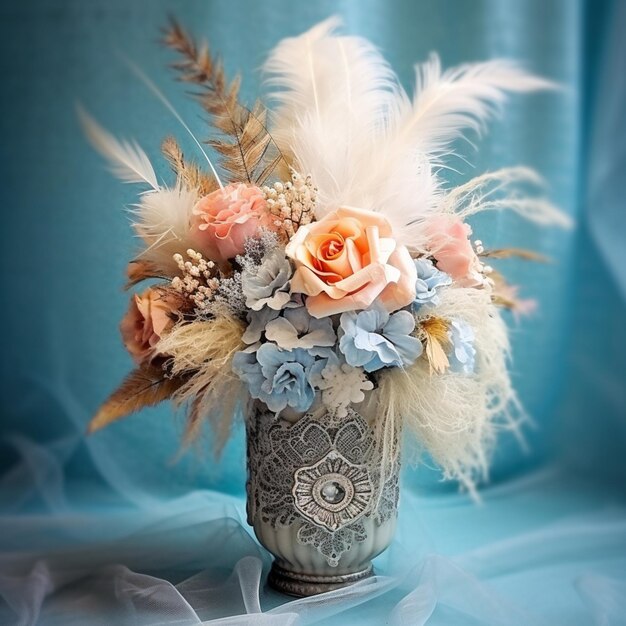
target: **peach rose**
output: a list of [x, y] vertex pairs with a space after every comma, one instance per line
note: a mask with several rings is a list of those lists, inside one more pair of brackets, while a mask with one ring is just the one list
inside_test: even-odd
[[243, 253], [246, 238], [253, 236], [260, 226], [271, 227], [265, 196], [258, 187], [240, 183], [228, 185], [222, 189], [219, 189], [200, 199], [193, 210], [192, 227], [192, 239], [202, 253], [212, 261], [223, 262]]
[[179, 302], [175, 297], [156, 288], [149, 288], [140, 295], [135, 294], [131, 301], [130, 306], [121, 323], [120, 328], [124, 345], [136, 363], [141, 366], [148, 363], [158, 355], [155, 349], [156, 345], [165, 332], [174, 324], [175, 315]]
[[410, 304], [415, 296], [416, 269], [408, 250], [393, 239], [391, 226], [384, 216], [374, 212], [346, 207], [342, 207], [327, 215], [319, 221], [300, 227], [286, 248], [287, 255], [295, 261], [296, 269], [291, 281], [291, 291], [307, 294], [306, 306], [312, 316], [319, 318], [347, 311], [366, 309], [377, 299], [389, 313]]
[[456, 281], [465, 286], [474, 286], [480, 282], [479, 269], [479, 260], [469, 239], [472, 232], [471, 227], [456, 216], [442, 215], [433, 218], [429, 221], [426, 231], [428, 239], [428, 247], [437, 264], [438, 269], [447, 273]]

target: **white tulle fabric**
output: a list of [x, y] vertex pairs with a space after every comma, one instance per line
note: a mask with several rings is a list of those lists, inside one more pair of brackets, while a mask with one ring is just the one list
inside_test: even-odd
[[[8, 625], [44, 624], [54, 626], [103, 625], [282, 624], [468, 624], [529, 625], [620, 624], [626, 616], [626, 511], [609, 489], [575, 479], [554, 468], [487, 490], [480, 507], [458, 494], [419, 497], [408, 487], [403, 491], [398, 532], [392, 547], [375, 561], [377, 575], [352, 587], [311, 598], [293, 599], [269, 590], [264, 582], [271, 559], [253, 539], [244, 521], [244, 499], [217, 492], [196, 490], [185, 497], [146, 506], [93, 509], [90, 501], [104, 502], [92, 489], [82, 494], [75, 484], [72, 491], [77, 504], [69, 505], [61, 470], [69, 442], [64, 440], [48, 451], [23, 439], [13, 441], [23, 459], [2, 482], [2, 493], [21, 491], [24, 501], [15, 503], [15, 515], [0, 517], [0, 543], [5, 548], [0, 563], [0, 623]], [[23, 514], [28, 501], [44, 504], [37, 513]]]

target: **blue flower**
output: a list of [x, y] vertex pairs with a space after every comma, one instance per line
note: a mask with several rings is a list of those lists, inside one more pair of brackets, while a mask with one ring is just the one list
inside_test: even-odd
[[[281, 311], [264, 305], [259, 311], [250, 309], [247, 313], [248, 326], [241, 339], [247, 344], [253, 344], [261, 340], [262, 335], [269, 323], [279, 317]], [[291, 294], [290, 298], [284, 305], [284, 309], [290, 309], [292, 308], [299, 309], [303, 307], [303, 299], [301, 294]]]
[[372, 372], [387, 367], [410, 365], [421, 355], [423, 348], [421, 341], [410, 335], [416, 326], [413, 315], [407, 311], [400, 311], [391, 315], [381, 308], [373, 308], [365, 311], [342, 313], [340, 320], [340, 341], [339, 346], [348, 364], [354, 367], [363, 367], [365, 371]]
[[337, 338], [330, 318], [323, 318], [319, 319], [312, 317], [304, 306], [285, 310], [282, 317], [270, 320], [266, 325], [265, 330], [266, 339], [277, 344], [279, 348], [286, 350], [292, 350], [296, 348], [301, 348], [307, 350], [309, 354], [316, 356], [323, 356], [328, 354], [328, 348], [335, 346]]
[[437, 269], [431, 261], [427, 259], [416, 259], [415, 264], [417, 272], [416, 289], [416, 296], [412, 306], [415, 311], [424, 305], [435, 305], [439, 304], [439, 299], [437, 293], [437, 289], [451, 284], [453, 279], [447, 274]]
[[254, 344], [260, 341], [263, 333], [268, 323], [279, 316], [280, 312], [264, 305], [259, 311], [250, 310], [247, 314], [248, 325], [245, 332], [242, 336], [242, 340], [247, 344]]
[[233, 359], [233, 370], [247, 385], [251, 396], [264, 402], [270, 410], [277, 413], [288, 406], [299, 412], [304, 412], [309, 409], [315, 397], [315, 391], [310, 379], [325, 367], [327, 360], [321, 358], [317, 360], [304, 349], [282, 350], [272, 343], [267, 343], [260, 346], [256, 352], [246, 351], [236, 353]]
[[473, 373], [475, 368], [475, 359], [476, 351], [474, 345], [475, 336], [472, 327], [464, 321], [459, 319], [451, 320], [449, 332], [448, 333], [452, 347], [448, 356], [451, 371], [468, 375]]

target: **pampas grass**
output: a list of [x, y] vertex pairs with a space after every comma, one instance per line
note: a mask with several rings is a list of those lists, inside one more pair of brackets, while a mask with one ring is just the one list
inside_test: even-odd
[[187, 382], [177, 390], [172, 399], [175, 405], [188, 407], [185, 444], [189, 444], [199, 436], [204, 419], [208, 420], [213, 431], [215, 452], [219, 455], [230, 434], [233, 420], [240, 405], [246, 402], [247, 389], [232, 370], [232, 359], [235, 353], [244, 347], [241, 337], [245, 329], [243, 322], [231, 317], [219, 316], [214, 319], [182, 323], [174, 327], [157, 345], [158, 351], [171, 356], [169, 364], [172, 377], [189, 376]]
[[509, 167], [480, 175], [453, 189], [444, 196], [440, 207], [442, 212], [455, 214], [464, 220], [473, 215], [489, 210], [511, 210], [528, 220], [541, 225], [550, 225], [568, 228], [573, 225], [572, 219], [544, 198], [521, 196], [519, 192], [519, 186], [524, 185], [539, 188], [544, 187], [545, 182], [534, 170], [524, 167]]
[[394, 423], [402, 419], [406, 428], [414, 437], [420, 449], [428, 452], [443, 471], [444, 477], [458, 479], [471, 493], [475, 493], [476, 483], [487, 478], [488, 461], [498, 428], [517, 429], [523, 413], [511, 384], [507, 368], [509, 345], [506, 326], [487, 291], [469, 288], [455, 288], [441, 292], [441, 303], [437, 308], [437, 316], [446, 319], [462, 319], [472, 326], [475, 334], [476, 364], [475, 373], [471, 375], [459, 374], [449, 371], [444, 374], [431, 375], [428, 359], [422, 358], [409, 368], [385, 370], [380, 377], [378, 399], [383, 410], [382, 420]]

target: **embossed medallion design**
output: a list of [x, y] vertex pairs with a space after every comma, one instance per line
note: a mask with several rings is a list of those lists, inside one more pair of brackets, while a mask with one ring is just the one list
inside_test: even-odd
[[335, 531], [357, 519], [366, 512], [373, 495], [373, 489], [367, 468], [350, 463], [336, 451], [331, 451], [324, 458], [313, 465], [301, 468], [296, 471], [293, 492], [295, 506], [302, 515], [314, 523], [324, 527], [331, 531]]

